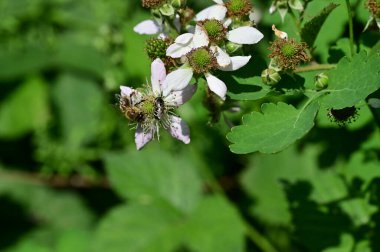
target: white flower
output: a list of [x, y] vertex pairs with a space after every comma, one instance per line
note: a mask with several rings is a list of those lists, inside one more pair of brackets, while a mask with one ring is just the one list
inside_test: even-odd
[[[137, 24], [133, 29], [136, 33], [143, 35], [158, 35], [159, 37], [166, 38], [168, 35], [168, 31], [165, 31], [166, 27], [165, 23], [163, 19], [148, 19], [150, 20], [145, 20]], [[180, 18], [178, 14], [177, 13], [176, 17], [173, 22], [177, 33], [178, 32], [179, 32], [181, 28], [180, 25]]]
[[155, 135], [159, 136], [160, 125], [171, 134], [171, 136], [181, 141], [186, 144], [190, 143], [190, 131], [188, 126], [180, 117], [173, 115], [173, 109], [178, 107], [188, 101], [192, 96], [196, 90], [196, 85], [187, 85], [190, 80], [183, 80], [186, 84], [181, 83], [178, 85], [172, 81], [177, 81], [170, 73], [167, 77], [164, 64], [159, 58], [151, 63], [151, 88], [148, 92], [143, 93], [126, 86], [121, 86], [120, 105], [123, 112], [130, 118], [132, 114], [137, 124], [135, 139], [136, 146], [138, 151], [154, 138]]

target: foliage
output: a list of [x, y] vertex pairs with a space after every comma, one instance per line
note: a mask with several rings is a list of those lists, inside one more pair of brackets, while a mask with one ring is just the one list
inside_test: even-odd
[[[183, 4], [197, 12], [216, 3], [210, 0], [167, 1], [149, 15], [149, 9], [141, 7], [141, 1], [7, 0], [0, 0], [0, 226], [0, 252], [85, 252], [89, 251], [170, 252], [258, 251], [263, 252], [380, 252], [380, 107], [380, 32], [374, 20], [378, 19], [366, 7], [367, 0], [239, 1], [237, 5], [251, 2], [255, 14], [254, 22], [247, 15], [248, 6], [234, 14], [232, 26], [221, 28], [227, 35], [231, 28], [254, 27], [265, 36], [259, 42], [241, 45], [218, 36], [218, 43], [203, 46], [217, 45], [232, 57], [251, 57], [246, 65], [235, 71], [224, 71], [226, 67], [215, 68], [215, 51], [198, 60], [212, 70], [188, 78], [194, 94], [186, 104], [169, 112], [185, 120], [190, 128], [191, 143], [185, 145], [162, 129], [158, 138], [138, 152], [135, 145], [136, 123], [128, 121], [120, 110], [120, 85], [149, 91], [152, 60], [144, 49], [145, 41], [158, 36], [134, 33], [135, 26], [145, 19], [172, 21], [171, 11], [183, 15]], [[279, 68], [275, 61], [268, 59], [270, 43], [281, 38], [285, 31], [289, 39], [308, 44], [307, 54], [312, 62], [299, 65], [293, 70]], [[191, 17], [179, 30], [169, 21], [163, 31], [171, 36], [167, 43], [173, 43], [176, 36], [192, 30], [196, 22]], [[168, 56], [163, 59], [168, 75], [179, 68], [190, 70], [185, 57], [173, 60]], [[209, 74], [226, 84], [226, 100], [210, 81]], [[275, 77], [275, 82], [266, 83], [261, 73], [268, 68]], [[286, 53], [292, 56], [298, 52], [288, 47]], [[348, 12], [353, 14], [351, 27]], [[168, 107], [161, 107], [163, 115]], [[153, 105], [158, 102], [154, 95]]]

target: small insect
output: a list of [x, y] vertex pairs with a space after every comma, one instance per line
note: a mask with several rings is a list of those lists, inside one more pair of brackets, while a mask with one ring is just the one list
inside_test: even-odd
[[164, 101], [161, 97], [157, 97], [155, 100], [154, 105], [154, 115], [155, 119], [160, 120], [161, 120], [165, 112], [165, 105]]
[[132, 93], [129, 98], [118, 95], [117, 95], [119, 107], [121, 111], [125, 116], [128, 120], [135, 122], [141, 122], [145, 119], [145, 115], [144, 114], [140, 108], [136, 106], [138, 104], [131, 104], [133, 94], [134, 96], [135, 94], [136, 93]]

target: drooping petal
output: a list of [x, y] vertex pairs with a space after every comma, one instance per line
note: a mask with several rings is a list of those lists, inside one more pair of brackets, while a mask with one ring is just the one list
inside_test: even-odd
[[174, 58], [180, 58], [188, 53], [192, 50], [192, 47], [188, 45], [183, 45], [175, 43], [168, 47], [166, 51], [166, 55], [171, 57]]
[[227, 35], [227, 39], [232, 42], [239, 44], [255, 44], [259, 42], [264, 36], [260, 31], [253, 27], [245, 26], [243, 26], [230, 31]]
[[222, 20], [226, 17], [227, 9], [224, 5], [216, 4], [218, 5], [213, 5], [203, 10], [196, 15], [195, 20], [198, 21], [202, 21], [208, 19], [216, 19], [221, 21]]
[[217, 46], [212, 46], [211, 49], [215, 54], [215, 56], [217, 60], [218, 65], [221, 67], [225, 67], [231, 64], [231, 61], [230, 56], [219, 47]]
[[154, 133], [153, 130], [146, 132], [144, 132], [144, 131], [140, 124], [138, 124], [135, 134], [135, 142], [137, 150], [141, 150], [146, 144], [150, 142], [153, 138]]
[[183, 44], [184, 45], [190, 43], [193, 37], [193, 34], [191, 33], [187, 33], [183, 34], [179, 36], [175, 39], [175, 43], [179, 44]]
[[209, 89], [216, 94], [222, 99], [225, 100], [227, 91], [227, 88], [224, 82], [209, 73], [206, 73], [205, 75]]
[[153, 20], [145, 20], [136, 25], [133, 29], [136, 33], [143, 34], [151, 35], [159, 33], [161, 29], [161, 27], [159, 23]]
[[207, 34], [203, 28], [198, 25], [197, 25], [195, 29], [195, 34], [194, 32], [193, 40], [194, 48], [205, 47], [203, 46], [208, 46], [209, 42], [209, 39]]
[[120, 86], [121, 94], [122, 97], [126, 97], [132, 105], [133, 105], [141, 101], [142, 98], [142, 94], [138, 91], [129, 87], [125, 86]]
[[164, 97], [168, 96], [169, 93], [173, 91], [178, 91], [184, 89], [190, 82], [192, 78], [193, 74], [193, 72], [191, 68], [181, 68], [174, 71], [167, 75], [167, 76], [163, 83], [162, 88], [162, 93]]
[[160, 94], [162, 91], [161, 85], [164, 80], [165, 80], [166, 76], [166, 69], [164, 64], [161, 59], [158, 58], [154, 60], [151, 65], [151, 83], [153, 91], [156, 94]]
[[180, 117], [172, 116], [171, 115], [170, 120], [171, 122], [169, 127], [166, 129], [171, 135], [173, 137], [181, 141], [186, 144], [189, 144], [190, 142], [190, 130], [186, 122], [181, 119]]
[[225, 71], [234, 71], [239, 69], [247, 64], [251, 58], [251, 56], [235, 56], [230, 58], [231, 59], [231, 63], [228, 66], [224, 67], [219, 67], [220, 70]]
[[191, 99], [197, 88], [197, 85], [188, 85], [188, 86], [183, 89], [183, 90], [169, 92], [171, 93], [166, 97], [164, 99], [166, 104], [170, 106], [174, 106], [177, 107], [185, 103], [189, 100]]

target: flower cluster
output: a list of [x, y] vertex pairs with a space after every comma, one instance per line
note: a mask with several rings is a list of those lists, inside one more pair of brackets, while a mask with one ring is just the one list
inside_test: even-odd
[[[217, 77], [219, 71], [235, 71], [246, 65], [251, 60], [251, 55], [244, 55], [244, 45], [256, 44], [263, 38], [263, 34], [256, 28], [254, 10], [250, 0], [213, 0], [215, 4], [197, 13], [188, 7], [185, 0], [142, 0], [142, 6], [151, 10], [153, 18], [143, 21], [134, 27], [134, 31], [140, 34], [155, 35], [145, 42], [145, 51], [152, 61], [151, 70], [151, 85], [147, 85], [140, 89], [134, 89], [122, 85], [119, 97], [119, 108], [126, 118], [136, 127], [135, 140], [137, 149], [141, 149], [144, 145], [159, 135], [160, 128], [164, 128], [170, 135], [186, 144], [190, 142], [189, 126], [175, 114], [175, 109], [191, 99], [197, 88], [198, 79], [205, 78], [207, 85], [205, 96], [207, 100], [206, 104], [214, 104], [206, 107], [211, 110], [220, 111], [226, 99], [227, 85]], [[190, 84], [193, 79], [196, 84]]]

